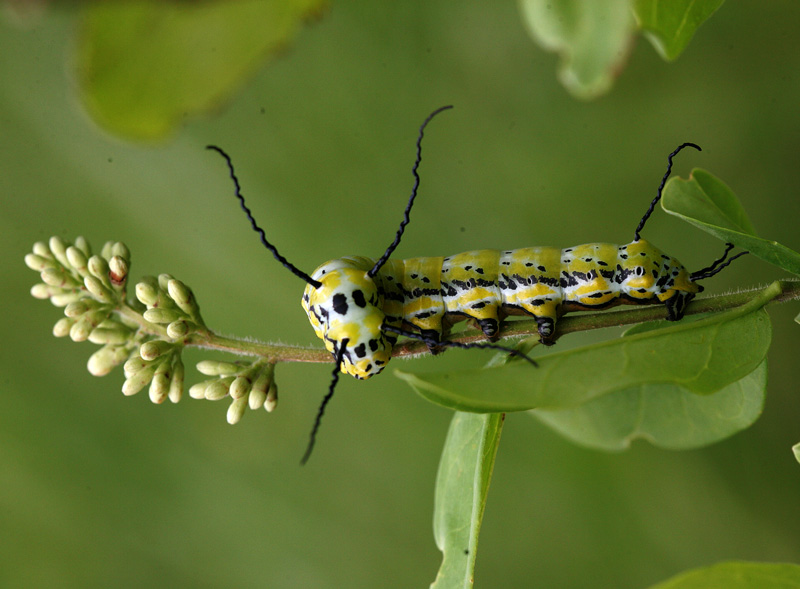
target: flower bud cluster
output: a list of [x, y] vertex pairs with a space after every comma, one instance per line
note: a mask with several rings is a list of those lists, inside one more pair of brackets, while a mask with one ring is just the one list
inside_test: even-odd
[[190, 288], [180, 281], [167, 274], [162, 274], [157, 277], [146, 277], [136, 285], [135, 290], [137, 299], [146, 306], [143, 316], [146, 321], [157, 324], [166, 325], [166, 335], [173, 340], [179, 340], [200, 329], [205, 329], [205, 325], [200, 313], [199, 307]]
[[35, 298], [48, 299], [55, 305], [64, 308], [64, 317], [54, 325], [53, 334], [57, 337], [69, 336], [75, 342], [88, 341], [104, 346], [99, 351], [92, 355], [88, 363], [88, 370], [95, 376], [105, 375], [127, 358], [135, 347], [133, 341], [137, 327], [113, 312], [125, 298], [125, 288], [130, 262], [130, 254], [128, 248], [120, 242], [106, 242], [99, 255], [92, 255], [91, 247], [84, 238], [78, 236], [73, 245], [53, 236], [48, 243], [40, 242], [34, 244], [33, 252], [25, 256], [25, 263], [32, 269], [39, 272], [43, 281], [32, 288], [31, 293]]
[[[69, 336], [74, 342], [88, 341], [102, 346], [88, 361], [88, 371], [97, 377], [107, 374], [115, 367], [124, 363], [125, 381], [121, 390], [126, 396], [134, 395], [149, 385], [149, 396], [152, 402], [161, 404], [168, 399], [176, 404], [183, 396], [185, 369], [180, 354], [194, 335], [201, 341], [213, 335], [206, 327], [191, 289], [182, 282], [167, 274], [142, 279], [135, 287], [135, 299], [126, 300], [126, 288], [130, 266], [130, 252], [123, 243], [107, 242], [96, 256], [85, 239], [78, 237], [72, 245], [54, 236], [46, 243], [38, 242], [24, 260], [30, 268], [40, 273], [43, 281], [31, 289], [33, 297], [50, 300], [55, 305], [64, 308], [64, 317], [55, 324], [53, 332], [57, 337]], [[277, 404], [277, 388], [274, 382], [274, 365], [262, 358], [254, 361], [237, 363], [206, 361], [198, 363], [198, 371], [215, 378], [195, 385], [189, 390], [191, 397], [217, 400], [229, 396], [232, 400], [226, 416], [231, 425], [240, 420], [247, 408], [274, 410]]]
[[138, 354], [131, 357], [125, 362], [124, 369], [125, 381], [122, 388], [123, 395], [130, 396], [136, 394], [149, 384], [149, 398], [154, 403], [159, 404], [168, 399], [173, 403], [177, 403], [181, 399], [183, 392], [185, 369], [181, 358], [182, 344], [175, 344], [160, 340], [152, 340], [141, 345]]
[[227, 413], [227, 419], [230, 424], [238, 423], [248, 407], [253, 410], [263, 407], [270, 413], [277, 407], [277, 388], [274, 378], [274, 369], [275, 365], [260, 359], [250, 363], [238, 362], [202, 361], [197, 364], [197, 371], [215, 378], [193, 385], [189, 390], [189, 396], [198, 399], [219, 400], [229, 396], [232, 400]]

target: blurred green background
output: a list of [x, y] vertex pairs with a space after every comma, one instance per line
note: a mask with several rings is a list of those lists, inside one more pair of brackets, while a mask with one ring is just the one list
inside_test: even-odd
[[[555, 80], [557, 58], [538, 49], [526, 34], [515, 3], [341, 2], [300, 33], [279, 59], [263, 69], [214, 117], [189, 122], [170, 142], [156, 146], [126, 143], [99, 130], [81, 109], [71, 72], [78, 12], [61, 8], [22, 26], [0, 25], [0, 242], [3, 258], [0, 424], [0, 586], [386, 587], [426, 587], [441, 560], [430, 533], [434, 476], [451, 413], [423, 401], [389, 373], [366, 383], [344, 378], [327, 412], [315, 454], [306, 468], [297, 466], [331, 370], [321, 365], [280, 365], [276, 371], [282, 399], [275, 414], [248, 413], [235, 428], [225, 422], [225, 405], [185, 398], [179, 405], [152, 406], [145, 393], [124, 399], [121, 370], [99, 380], [84, 369], [94, 345], [54, 339], [49, 333], [61, 311], [27, 295], [38, 277], [21, 262], [35, 240], [84, 234], [97, 249], [107, 239], [124, 240], [133, 252], [132, 278], [168, 271], [193, 287], [208, 324], [224, 333], [318, 345], [298, 302], [304, 285], [264, 252], [233, 198], [223, 161], [203, 149], [208, 142], [224, 146], [233, 156], [246, 196], [269, 236], [289, 259], [308, 272], [327, 259], [349, 254], [378, 256], [392, 239], [411, 184], [413, 144], [420, 122], [434, 108], [451, 102], [457, 108], [436, 118], [426, 137], [421, 196], [398, 256], [444, 255], [470, 249], [628, 241], [664, 171], [666, 155], [682, 141], [699, 142], [704, 152], [680, 154], [675, 172], [702, 166], [727, 182], [742, 200], [761, 234], [797, 249], [800, 61], [797, 39], [800, 5], [791, 2], [727, 3], [701, 29], [679, 61], [667, 65], [641, 37], [611, 94], [592, 103], [575, 101]], [[729, 559], [797, 562], [800, 551], [800, 468], [789, 449], [800, 437], [797, 304], [770, 307], [775, 329], [767, 407], [754, 427], [712, 448], [670, 453], [639, 443], [623, 454], [605, 454], [570, 445], [525, 414], [508, 415], [482, 531], [476, 578], [481, 587], [642, 587], [692, 567]], [[719, 256], [723, 245], [658, 210], [644, 236], [696, 270]], [[757, 259], [744, 258], [706, 284], [710, 293], [760, 284], [783, 276]], [[399, 365], [412, 370], [451, 369], [484, 361], [482, 352], [455, 352]]]

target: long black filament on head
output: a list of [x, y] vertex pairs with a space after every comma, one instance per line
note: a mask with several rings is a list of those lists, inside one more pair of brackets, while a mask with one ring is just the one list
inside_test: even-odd
[[316, 436], [318, 431], [327, 405], [333, 396], [335, 388], [337, 384], [346, 347], [350, 339], [346, 338], [341, 341], [340, 346], [335, 357], [335, 366], [332, 373], [332, 378], [329, 389], [322, 402], [318, 410], [306, 450], [301, 460], [300, 464], [305, 465], [312, 453], [316, 440]]
[[412, 169], [412, 173], [415, 179], [407, 205], [404, 212], [404, 218], [401, 222], [394, 240], [368, 273], [368, 277], [372, 278], [378, 273], [380, 269], [386, 262], [399, 244], [405, 228], [410, 221], [410, 212], [414, 202], [420, 182], [420, 178], [417, 171], [421, 161], [422, 148], [421, 143], [424, 135], [424, 131], [429, 122], [438, 114], [445, 110], [452, 109], [453, 105], [449, 105], [438, 108], [434, 111], [425, 119], [420, 128], [416, 144], [416, 159]]
[[229, 171], [230, 176], [234, 183], [235, 187], [235, 196], [239, 199], [241, 207], [244, 211], [250, 221], [252, 227], [260, 236], [261, 241], [265, 247], [271, 251], [275, 259], [297, 276], [316, 288], [319, 288], [322, 284], [286, 260], [266, 238], [265, 232], [256, 222], [241, 193], [240, 185], [233, 166], [232, 161], [228, 154], [219, 147], [213, 145], [209, 145], [205, 148], [218, 152], [226, 161]]
[[481, 349], [493, 349], [503, 351], [525, 360], [535, 367], [538, 367], [538, 363], [520, 351], [497, 344], [485, 342], [464, 343], [450, 340], [437, 341], [422, 334], [405, 330], [384, 324], [381, 330], [386, 331], [421, 341], [425, 343], [429, 346], [438, 347], [453, 347], [463, 349], [470, 349], [474, 348]]
[[662, 197], [662, 192], [668, 178], [670, 176], [673, 163], [673, 158], [682, 150], [687, 147], [693, 147], [699, 151], [703, 151], [699, 146], [693, 143], [687, 142], [676, 148], [668, 157], [668, 166], [657, 191], [657, 196], [654, 198], [645, 214], [640, 221], [635, 231], [634, 238], [634, 242], [640, 240], [640, 233], [649, 217], [653, 212], [656, 205]]
[[708, 267], [697, 271], [690, 274], [690, 278], [693, 282], [711, 277], [718, 273], [723, 269], [729, 265], [736, 259], [750, 252], [744, 251], [737, 254], [726, 260], [728, 254], [734, 246], [732, 243], [727, 243], [725, 251], [722, 256]]

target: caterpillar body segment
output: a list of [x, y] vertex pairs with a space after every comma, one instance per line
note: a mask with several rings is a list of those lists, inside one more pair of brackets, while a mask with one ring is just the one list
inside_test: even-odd
[[622, 304], [666, 304], [668, 320], [682, 319], [686, 304], [702, 289], [678, 260], [665, 254], [643, 239], [624, 245], [592, 243], [569, 248], [535, 247], [504, 251], [490, 250], [470, 251], [447, 257], [429, 257], [387, 261], [374, 277], [368, 276], [375, 260], [361, 257], [349, 257], [327, 262], [313, 272], [311, 277], [323, 284], [320, 289], [308, 284], [303, 295], [302, 304], [316, 333], [335, 355], [343, 338], [350, 341], [343, 355], [341, 371], [362, 380], [381, 372], [389, 360], [396, 338], [385, 326], [415, 330], [434, 343], [441, 342], [450, 325], [465, 319], [475, 320], [489, 341], [499, 338], [501, 321], [508, 315], [527, 315], [536, 318], [540, 340], [544, 345], [553, 343], [556, 322], [561, 315], [570, 311], [600, 309]]

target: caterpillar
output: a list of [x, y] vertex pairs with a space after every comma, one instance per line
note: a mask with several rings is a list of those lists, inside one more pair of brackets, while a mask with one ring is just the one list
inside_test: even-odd
[[[422, 122], [416, 142], [416, 159], [413, 167], [414, 185], [394, 240], [378, 259], [352, 256], [327, 261], [308, 275], [286, 260], [268, 240], [245, 203], [230, 157], [220, 147], [208, 145], [226, 160], [239, 202], [266, 249], [285, 267], [307, 283], [301, 303], [317, 336], [321, 339], [336, 361], [331, 383], [317, 416], [302, 463], [308, 461], [321, 419], [341, 372], [363, 380], [380, 373], [388, 364], [399, 335], [424, 341], [433, 354], [446, 347], [501, 349], [537, 364], [525, 355], [494, 343], [500, 337], [503, 318], [512, 315], [527, 315], [536, 319], [540, 343], [551, 346], [557, 337], [556, 327], [559, 317], [570, 311], [603, 309], [622, 304], [664, 304], [669, 321], [682, 319], [687, 305], [703, 288], [697, 281], [713, 276], [746, 251], [727, 258], [733, 244], [727, 244], [724, 254], [707, 268], [691, 273], [679, 262], [639, 236], [659, 200], [672, 168], [674, 156], [687, 147], [702, 150], [695, 143], [683, 143], [668, 156], [668, 166], [655, 196], [636, 228], [633, 241], [627, 244], [590, 243], [567, 248], [532, 247], [510, 250], [476, 250], [449, 256], [391, 259], [408, 223], [420, 183], [419, 170], [425, 128], [436, 115], [453, 107], [449, 105], [435, 110]], [[475, 320], [488, 342], [465, 344], [444, 339], [451, 324], [467, 319]]]

